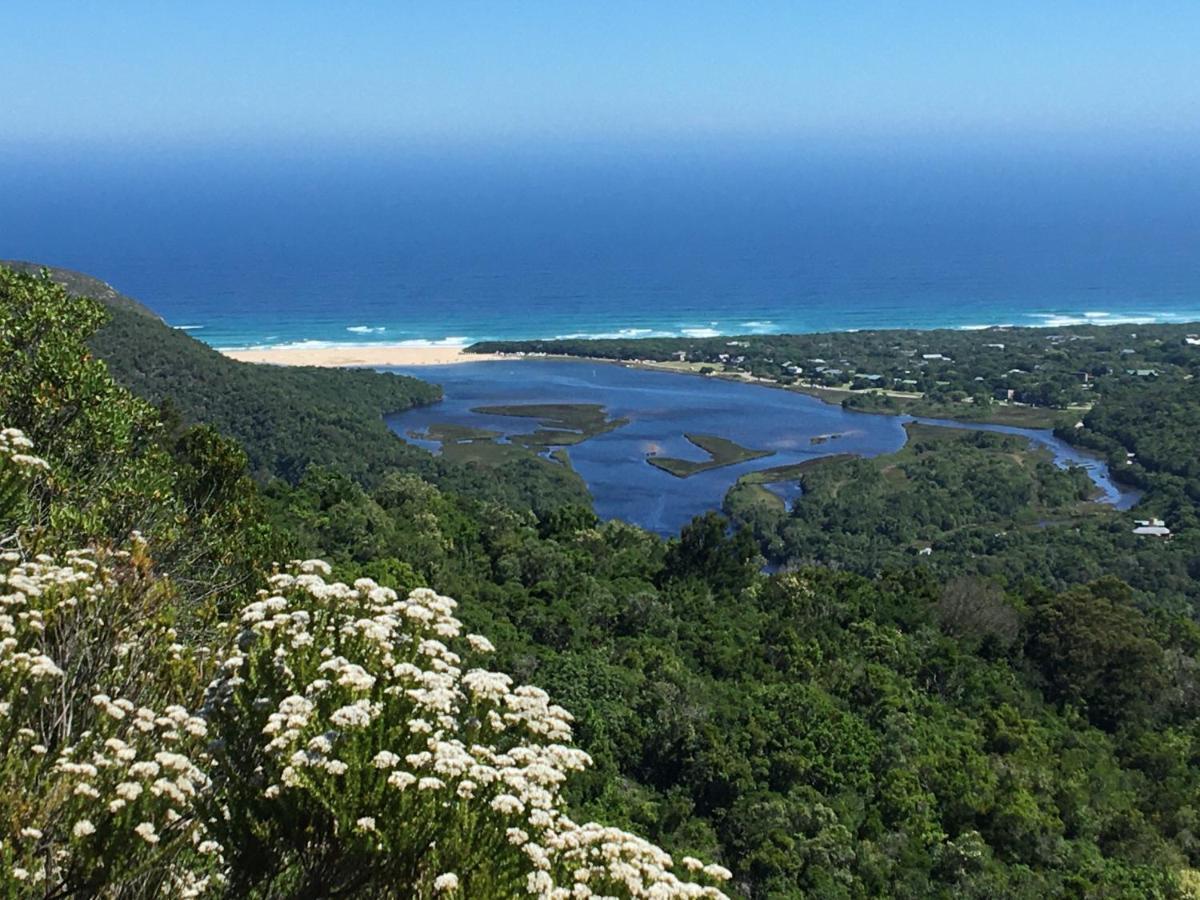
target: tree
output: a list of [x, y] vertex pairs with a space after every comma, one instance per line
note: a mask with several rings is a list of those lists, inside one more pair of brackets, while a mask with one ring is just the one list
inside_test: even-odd
[[1147, 618], [1131, 605], [1131, 593], [1128, 586], [1110, 577], [1058, 594], [1042, 594], [1032, 599], [1024, 652], [1041, 672], [1047, 695], [1058, 702], [1080, 705], [1094, 724], [1112, 731], [1124, 722], [1146, 716], [1164, 685], [1163, 650], [1154, 638]]
[[728, 521], [716, 513], [710, 512], [696, 518], [683, 529], [678, 540], [672, 542], [666, 556], [664, 574], [667, 579], [682, 579], [694, 578], [705, 581], [715, 590], [737, 592], [747, 586], [761, 567], [762, 561], [752, 536], [747, 530], [740, 529], [730, 534]]

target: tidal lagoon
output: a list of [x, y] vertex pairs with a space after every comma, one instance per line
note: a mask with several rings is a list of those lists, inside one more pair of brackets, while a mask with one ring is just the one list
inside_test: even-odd
[[[512, 360], [423, 367], [418, 370], [395, 369], [443, 385], [446, 398], [440, 403], [391, 416], [388, 424], [404, 439], [436, 451], [440, 442], [417, 437], [438, 426], [452, 425], [500, 433], [500, 440], [532, 431], [530, 418], [475, 411], [485, 407], [543, 404], [599, 404], [611, 419], [626, 419], [625, 423], [567, 448], [570, 464], [589, 486], [602, 519], [618, 518], [663, 534], [675, 533], [694, 516], [721, 506], [723, 496], [740, 476], [751, 471], [799, 463], [846, 452], [868, 457], [894, 452], [905, 444], [907, 417], [850, 412], [800, 393], [754, 385], [586, 361]], [[918, 419], [923, 423], [1019, 434], [1050, 450], [1058, 466], [1085, 465], [1104, 502], [1124, 508], [1137, 499], [1114, 484], [1105, 463], [1080, 452], [1045, 430], [959, 423], [933, 419]], [[670, 458], [702, 462], [709, 458], [687, 435], [715, 435], [749, 450], [771, 454], [679, 477], [649, 463], [650, 459]], [[798, 495], [795, 487], [781, 483], [776, 490], [788, 500]]]

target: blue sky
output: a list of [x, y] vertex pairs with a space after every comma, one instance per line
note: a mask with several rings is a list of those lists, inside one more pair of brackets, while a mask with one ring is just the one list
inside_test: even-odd
[[7, 7], [0, 64], [0, 144], [42, 146], [321, 142], [343, 145], [619, 142], [667, 140], [773, 140], [953, 139], [1195, 143], [1200, 132], [1200, 3], [1049, 0], [825, 2], [568, 2], [286, 2], [57, 2], [42, 0]]

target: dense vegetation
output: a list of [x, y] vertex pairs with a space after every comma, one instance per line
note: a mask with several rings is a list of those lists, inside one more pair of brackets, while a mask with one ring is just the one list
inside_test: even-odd
[[790, 512], [751, 481], [740, 482], [727, 496], [725, 506], [733, 517], [753, 527], [773, 560], [832, 564], [868, 573], [905, 564], [916, 553], [944, 543], [965, 529], [991, 534], [1017, 528], [1044, 529], [1049, 521], [1076, 523], [1105, 515], [1107, 509], [1086, 502], [1094, 487], [1083, 469], [1062, 470], [1054, 465], [1048, 451], [1033, 452], [1025, 438], [982, 431], [968, 431], [909, 424], [907, 444], [900, 452], [870, 459], [831, 458], [809, 465], [800, 476], [805, 491]]
[[[491, 509], [485, 517], [413, 478], [398, 478], [369, 498], [349, 481], [325, 474], [303, 482], [277, 519], [309, 523], [304, 539], [352, 572], [398, 571], [413, 581], [442, 584], [464, 599], [463, 614], [473, 626], [501, 636], [505, 665], [548, 686], [577, 715], [580, 742], [597, 761], [596, 777], [574, 796], [580, 805], [645, 829], [668, 846], [724, 855], [743, 891], [752, 896], [1066, 896], [1081, 884], [1129, 897], [1168, 893], [1152, 869], [1190, 843], [1191, 798], [1200, 788], [1195, 725], [1197, 631], [1182, 619], [1160, 625], [1138, 612], [1125, 588], [1107, 582], [1057, 595], [1031, 586], [1008, 595], [987, 581], [962, 577], [945, 585], [922, 574], [874, 580], [815, 569], [764, 579], [745, 531], [731, 539], [716, 516], [699, 520], [668, 544], [621, 523], [596, 524], [582, 512], [536, 525]], [[1174, 747], [1150, 774], [1146, 748]]]
[[1062, 432], [1076, 442], [1105, 454], [1111, 464], [1129, 482], [1160, 493], [1170, 493], [1182, 516], [1187, 514], [1188, 501], [1200, 501], [1200, 454], [1196, 453], [1196, 437], [1200, 432], [1200, 382], [1192, 377], [1178, 380], [1165, 380], [1142, 386], [1121, 385], [1106, 392], [1102, 403], [1093, 408], [1082, 420], [1082, 426]]
[[[101, 314], [41, 280], [6, 274], [0, 285], [0, 338], [19, 348], [23, 365], [0, 378], [3, 423], [24, 428], [62, 478], [39, 483], [9, 519], [38, 523], [20, 533], [19, 557], [89, 542], [118, 546], [143, 521], [148, 549], [138, 556], [145, 579], [172, 576], [193, 560], [158, 552], [194, 543], [225, 588], [162, 593], [158, 608], [188, 641], [218, 634], [222, 610], [253, 602], [254, 572], [285, 556], [324, 556], [347, 582], [364, 576], [401, 588], [427, 586], [461, 601], [456, 617], [494, 639], [501, 668], [544, 687], [576, 716], [575, 737], [595, 765], [573, 776], [562, 802], [575, 812], [634, 828], [673, 851], [719, 860], [734, 872], [727, 891], [746, 897], [1177, 897], [1195, 895], [1200, 847], [1200, 627], [1170, 603], [1154, 603], [1154, 579], [1171, 580], [1173, 596], [1187, 597], [1187, 542], [1137, 543], [1121, 517], [1081, 516], [1078, 501], [1087, 484], [999, 437], [925, 433], [891, 463], [842, 461], [806, 470], [817, 506], [795, 516], [795, 528], [812, 553], [787, 554], [798, 561], [836, 563], [842, 529], [860, 509], [866, 523], [838, 565], [805, 566], [766, 576], [754, 532], [708, 514], [668, 541], [619, 522], [600, 523], [586, 506], [563, 503], [534, 513], [512, 486], [475, 491], [466, 475], [458, 483], [407, 451], [365, 477], [334, 455], [256, 487], [236, 449], [212, 431], [187, 429], [116, 387], [80, 344]], [[229, 853], [266, 861], [240, 888], [275, 897], [299, 892], [294, 878], [320, 875], [348, 893], [405, 892], [400, 862], [423, 858], [402, 842], [386, 864], [352, 833], [344, 796], [322, 781], [286, 808], [293, 819], [273, 819], [270, 802], [229, 819]], [[1168, 450], [1179, 437], [1171, 430], [1136, 451], [1150, 504], [1186, 503], [1194, 474]], [[1126, 415], [1100, 405], [1088, 416], [1086, 439], [1122, 447]], [[254, 793], [255, 762], [249, 728], [239, 749], [225, 751], [239, 790]], [[1108, 549], [1073, 568], [1074, 535], [1099, 535], [1114, 521]], [[966, 549], [1000, 530], [1020, 537], [992, 554]], [[277, 645], [251, 645], [261, 671], [269, 670]], [[18, 815], [0, 799], [0, 826], [12, 835]], [[286, 602], [315, 615], [328, 615], [297, 591]], [[415, 815], [408, 830], [385, 827], [386, 841], [403, 841], [423, 819]], [[1130, 545], [1128, 566], [1112, 552], [1118, 532]], [[1136, 592], [1111, 574], [1144, 571]], [[1187, 391], [1161, 396], [1164, 407], [1194, 402]], [[480, 481], [503, 482], [515, 473], [492, 467]], [[1066, 527], [1037, 527], [1043, 516], [1070, 517]], [[927, 542], [936, 548], [928, 558], [908, 552]]]
[[[582, 481], [569, 470], [529, 454], [509, 455], [495, 461], [505, 473], [496, 479], [472, 466], [460, 466], [398, 441], [383, 420], [385, 415], [440, 398], [440, 388], [415, 379], [376, 371], [251, 365], [232, 360], [164, 323], [149, 310], [102, 283], [77, 273], [55, 268], [49, 275], [76, 295], [97, 295], [108, 311], [107, 321], [94, 335], [89, 345], [107, 364], [119, 384], [157, 405], [167, 404], [163, 414], [184, 424], [206, 423], [238, 441], [249, 457], [252, 474], [261, 482], [277, 477], [294, 483], [311, 464], [330, 465], [368, 484], [393, 467], [417, 471], [436, 483], [479, 496], [490, 496], [509, 504], [543, 511], [568, 503], [586, 502], [587, 493]], [[25, 263], [24, 270], [37, 271], [36, 267]]]
[[[1016, 437], [909, 426], [913, 438], [901, 452], [868, 460], [833, 458], [797, 473], [804, 492], [787, 510], [751, 478], [745, 478], [726, 496], [725, 511], [756, 536], [765, 555], [777, 565], [821, 564], [870, 575], [892, 568], [923, 567], [946, 577], [981, 575], [1013, 588], [1028, 579], [1060, 589], [1112, 574], [1132, 586], [1138, 606], [1193, 616], [1200, 602], [1200, 479], [1194, 473], [1194, 421], [1200, 410], [1200, 386], [1188, 381], [1113, 391], [1084, 418], [1085, 427], [1067, 429], [1063, 435], [1108, 455], [1112, 472], [1145, 492], [1132, 512], [1117, 513], [1102, 505], [1079, 502], [1091, 489], [1083, 471], [1060, 471]], [[1170, 525], [1171, 537], [1165, 540], [1133, 534], [1136, 520], [1157, 516]]]

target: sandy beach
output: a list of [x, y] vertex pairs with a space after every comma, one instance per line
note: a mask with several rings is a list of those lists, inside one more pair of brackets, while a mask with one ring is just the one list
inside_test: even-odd
[[360, 347], [347, 347], [235, 349], [220, 350], [223, 354], [233, 359], [246, 362], [281, 365], [333, 367], [373, 367], [439, 365], [495, 360], [509, 358], [499, 354], [465, 353], [461, 346], [420, 347], [376, 345], [365, 345]]

